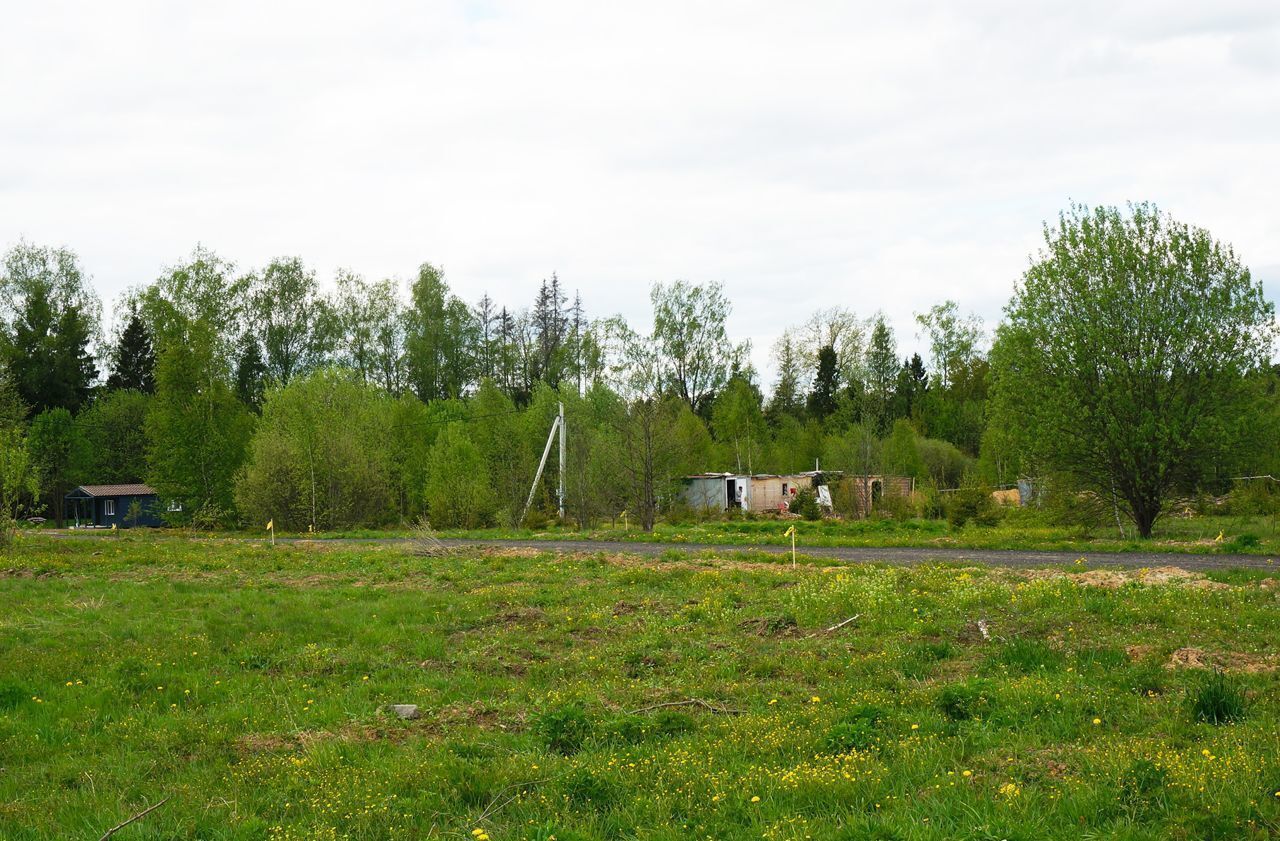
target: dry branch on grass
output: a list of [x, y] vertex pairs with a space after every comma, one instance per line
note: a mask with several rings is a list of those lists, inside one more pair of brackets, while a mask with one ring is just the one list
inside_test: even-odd
[[148, 814], [166, 803], [171, 798], [167, 796], [154, 804], [117, 825], [107, 830], [98, 841], [106, 841], [116, 833], [122, 829], [135, 822], [140, 820]]
[[817, 636], [821, 633], [832, 633], [850, 624], [861, 617], [861, 614], [856, 614], [826, 628], [820, 632], [816, 632], [808, 635], [803, 639], [811, 639]]
[[743, 710], [714, 705], [704, 700], [695, 698], [690, 698], [683, 700], [659, 703], [629, 711], [628, 715], [635, 715], [664, 708], [687, 706], [698, 706], [717, 714], [737, 715], [742, 714]]
[[437, 557], [446, 554], [449, 549], [439, 540], [426, 517], [421, 517], [413, 524], [409, 541], [412, 554], [424, 557]]

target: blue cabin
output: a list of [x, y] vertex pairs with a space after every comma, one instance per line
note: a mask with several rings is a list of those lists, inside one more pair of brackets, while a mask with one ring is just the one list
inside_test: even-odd
[[[90, 485], [78, 486], [65, 496], [66, 516], [81, 528], [109, 528], [113, 525], [123, 529], [132, 526], [163, 526], [161, 516], [162, 512], [156, 491], [146, 484], [119, 484], [115, 485]], [[130, 516], [130, 511], [136, 501], [138, 508], [135, 518]]]

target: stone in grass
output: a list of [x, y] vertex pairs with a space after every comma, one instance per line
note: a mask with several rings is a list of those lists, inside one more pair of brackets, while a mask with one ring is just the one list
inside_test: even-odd
[[392, 704], [389, 709], [397, 716], [402, 719], [409, 720], [416, 719], [420, 717], [418, 706], [413, 704]]

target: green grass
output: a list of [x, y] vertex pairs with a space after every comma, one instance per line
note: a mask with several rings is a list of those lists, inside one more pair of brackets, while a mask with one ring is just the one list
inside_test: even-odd
[[[600, 839], [1262, 839], [1280, 834], [1280, 680], [1269, 669], [1280, 626], [1274, 582], [1258, 573], [1217, 575], [1229, 588], [1128, 584], [1116, 589], [1089, 587], [1070, 577], [1029, 578], [1015, 572], [945, 565], [914, 568], [791, 564], [746, 553], [730, 558], [662, 558], [474, 550], [435, 559], [411, 557], [392, 544], [287, 546], [165, 539], [137, 533], [110, 540], [24, 538], [0, 568], [0, 839], [92, 838], [161, 797], [169, 801], [116, 839], [459, 839]], [[1200, 647], [1228, 667], [1224, 674], [1165, 667], [1175, 649]], [[384, 711], [390, 703], [418, 703], [423, 717], [403, 722]], [[824, 629], [856, 613], [859, 620], [829, 634]]]

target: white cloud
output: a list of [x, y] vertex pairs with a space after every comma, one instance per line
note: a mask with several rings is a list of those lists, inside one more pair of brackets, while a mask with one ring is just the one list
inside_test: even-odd
[[25, 4], [0, 0], [6, 34], [0, 76], [0, 247], [21, 237], [76, 247], [106, 299], [153, 276], [200, 241], [243, 265], [258, 265], [278, 254], [301, 254], [324, 275], [345, 266], [372, 276], [409, 275], [422, 260], [442, 263], [459, 294], [523, 305], [552, 270], [583, 294], [590, 312], [647, 319], [647, 284], [658, 279], [722, 280], [735, 301], [734, 332], [753, 339], [760, 366], [777, 332], [822, 305], [888, 314], [905, 351], [918, 347], [911, 315], [948, 296], [994, 323], [1046, 220], [1072, 199], [1097, 204], [1147, 199], [1233, 243], [1260, 276], [1280, 284], [1280, 166], [1280, 9], [1273, 2], [1028, 4], [1011, 2], [870, 4], [828, 3], [413, 3]]

